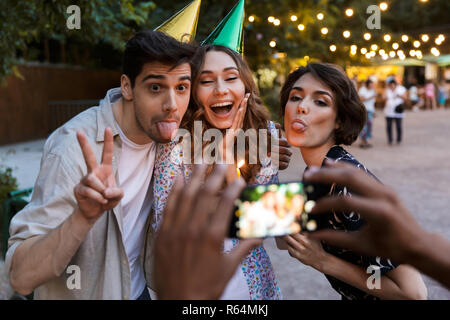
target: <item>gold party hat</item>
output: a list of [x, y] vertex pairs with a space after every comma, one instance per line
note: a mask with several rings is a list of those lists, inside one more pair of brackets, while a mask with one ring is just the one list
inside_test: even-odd
[[194, 0], [189, 4], [181, 10], [155, 29], [155, 31], [159, 31], [164, 33], [182, 42], [189, 42], [194, 39], [196, 32], [201, 1], [202, 0]]

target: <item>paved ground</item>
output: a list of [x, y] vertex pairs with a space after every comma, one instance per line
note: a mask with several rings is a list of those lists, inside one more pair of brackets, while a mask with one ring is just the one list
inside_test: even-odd
[[[450, 240], [450, 219], [448, 219], [450, 199], [450, 109], [416, 113], [407, 113], [404, 122], [405, 139], [402, 145], [389, 147], [386, 142], [385, 125], [381, 112], [375, 119], [373, 149], [364, 150], [354, 147], [346, 148], [386, 184], [395, 188], [414, 215], [426, 229], [444, 234]], [[266, 240], [266, 247], [271, 257], [285, 299], [339, 299], [338, 294], [331, 288], [323, 275], [291, 258], [286, 251], [277, 250], [273, 240]], [[43, 140], [0, 147], [0, 165], [12, 166], [15, 175], [18, 179], [20, 188], [32, 187], [39, 171]], [[300, 178], [305, 166], [298, 151], [294, 150], [294, 154], [289, 168], [281, 173], [280, 180], [291, 180], [295, 177]], [[428, 277], [424, 277], [428, 290], [429, 299], [450, 299], [450, 291], [444, 289]], [[2, 282], [0, 275], [0, 299]], [[0, 260], [0, 274], [2, 267]]]
[[39, 172], [40, 165], [45, 139], [38, 140], [27, 142], [9, 145], [0, 146], [0, 166], [5, 166], [13, 169], [13, 174], [17, 179], [19, 185], [19, 189], [33, 187]]

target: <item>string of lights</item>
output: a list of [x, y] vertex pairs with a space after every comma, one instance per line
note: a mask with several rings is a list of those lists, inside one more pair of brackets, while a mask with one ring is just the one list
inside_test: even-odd
[[[347, 50], [350, 56], [355, 56], [359, 53], [367, 59], [372, 59], [378, 56], [384, 60], [397, 57], [402, 60], [406, 59], [407, 53], [411, 58], [423, 59], [424, 50], [437, 57], [441, 54], [438, 47], [442, 45], [446, 39], [445, 35], [441, 33], [429, 34], [431, 33], [425, 33], [417, 35], [404, 33], [396, 34], [384, 33], [378, 41], [378, 44], [373, 42], [377, 42], [374, 35], [369, 32], [365, 32], [360, 39], [358, 35], [352, 35], [351, 30], [342, 30], [342, 37], [348, 41], [354, 40], [355, 41], [362, 40], [373, 43], [366, 46], [360, 46], [359, 51], [356, 43], [338, 45], [335, 43], [329, 43], [329, 51], [334, 54], [340, 50]], [[283, 23], [281, 19], [272, 15], [267, 17], [267, 23], [272, 24], [277, 28]], [[326, 22], [326, 13], [319, 11], [314, 17], [320, 22]], [[354, 8], [345, 8], [344, 13], [347, 18], [352, 18], [355, 14]], [[381, 11], [387, 11], [390, 5], [386, 2], [382, 2], [377, 5]], [[326, 38], [329, 33], [329, 28], [323, 25], [320, 29], [321, 35]], [[304, 23], [299, 23], [296, 27], [300, 33], [307, 30], [307, 25]], [[288, 22], [296, 23], [300, 18], [296, 15], [291, 15]], [[269, 40], [269, 45], [272, 49], [277, 47], [276, 39]], [[257, 17], [253, 14], [248, 17], [249, 23], [254, 23]], [[425, 4], [428, 0], [417, 0]], [[427, 48], [423, 48], [426, 44]]]

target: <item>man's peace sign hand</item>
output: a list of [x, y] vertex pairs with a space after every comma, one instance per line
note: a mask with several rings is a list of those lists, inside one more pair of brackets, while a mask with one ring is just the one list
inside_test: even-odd
[[77, 138], [83, 154], [87, 168], [87, 175], [82, 178], [80, 183], [75, 186], [74, 192], [78, 205], [79, 209], [82, 214], [90, 223], [94, 223], [101, 215], [105, 211], [113, 209], [119, 202], [123, 196], [123, 190], [116, 186], [112, 168], [113, 148], [113, 134], [111, 128], [105, 129], [104, 145], [101, 163], [98, 165], [95, 155], [90, 146], [84, 133], [77, 131]]

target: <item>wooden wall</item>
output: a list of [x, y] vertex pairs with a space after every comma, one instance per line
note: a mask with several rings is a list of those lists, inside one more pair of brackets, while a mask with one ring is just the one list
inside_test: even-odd
[[82, 100], [91, 100], [104, 98], [107, 90], [120, 85], [120, 72], [108, 70], [95, 70], [44, 65], [29, 66], [19, 66], [19, 70], [25, 80], [10, 75], [6, 80], [6, 86], [0, 84], [0, 145], [23, 141], [38, 139], [47, 137], [51, 130], [49, 101]]

